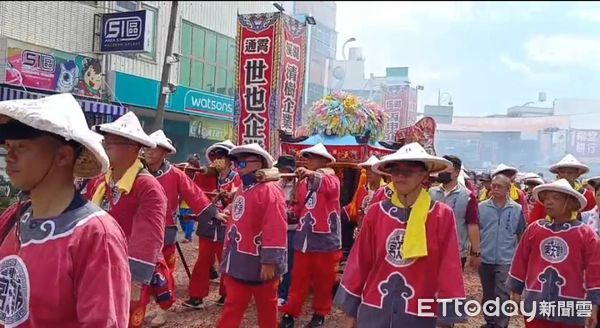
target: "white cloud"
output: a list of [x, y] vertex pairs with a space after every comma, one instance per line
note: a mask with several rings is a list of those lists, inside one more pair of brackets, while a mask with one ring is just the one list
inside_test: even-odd
[[526, 64], [526, 63], [515, 60], [508, 56], [501, 56], [500, 59], [501, 63], [509, 70], [512, 72], [520, 74], [530, 79], [542, 80], [546, 80], [556, 78], [560, 76], [560, 72], [538, 72], [533, 70], [530, 65]]
[[527, 41], [524, 46], [527, 56], [529, 60], [558, 67], [578, 67], [588, 69], [600, 69], [600, 63], [597, 58], [600, 58], [600, 39], [569, 35], [554, 35], [552, 36], [537, 36]]
[[393, 32], [410, 31], [415, 32], [421, 29], [426, 22], [422, 21], [425, 19], [431, 19], [438, 23], [462, 21], [472, 16], [473, 3], [427, 2], [338, 2], [337, 10], [338, 12], [337, 29], [342, 32], [358, 31], [373, 27], [387, 29], [387, 32]]
[[571, 14], [572, 17], [586, 21], [591, 22], [600, 22], [600, 9], [586, 9], [588, 10], [580, 9], [576, 9], [578, 10], [574, 10]]
[[500, 59], [503, 64], [511, 71], [524, 74], [525, 75], [532, 75], [533, 73], [532, 69], [526, 64], [519, 62], [515, 61], [509, 57], [507, 56], [502, 56]]
[[410, 80], [417, 84], [426, 85], [434, 81], [450, 80], [456, 73], [449, 70], [445, 70], [433, 68], [425, 65], [417, 65], [419, 64], [412, 66], [411, 65], [409, 74], [410, 76]]
[[600, 22], [600, 6], [595, 2], [573, 2], [572, 4], [573, 8], [568, 15], [572, 18], [577, 19], [588, 22]]

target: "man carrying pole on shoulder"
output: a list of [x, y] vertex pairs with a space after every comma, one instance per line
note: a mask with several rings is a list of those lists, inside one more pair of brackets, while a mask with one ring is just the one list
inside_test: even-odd
[[[210, 188], [203, 191], [214, 193], [213, 202], [217, 211], [213, 217], [198, 222], [197, 234], [199, 238], [198, 259], [193, 269], [189, 287], [189, 299], [183, 303], [183, 307], [199, 310], [205, 307], [203, 300], [209, 295], [211, 272], [215, 259], [220, 263], [222, 259], [222, 255], [228, 214], [224, 211], [230, 205], [232, 197], [241, 185], [240, 177], [232, 167], [229, 155], [230, 150], [235, 147], [231, 141], [226, 140], [209, 146], [206, 151], [206, 158], [212, 167], [218, 172], [218, 176]], [[219, 283], [219, 292], [220, 298], [216, 303], [219, 307], [224, 305], [226, 297], [225, 285], [222, 276]], [[198, 175], [196, 180], [209, 187], [206, 175]]]
[[[181, 200], [185, 201], [191, 208], [193, 213], [201, 218], [199, 220], [210, 219], [217, 215], [217, 210], [204, 193], [191, 179], [186, 176], [184, 172], [170, 164], [165, 158], [169, 155], [175, 154], [176, 150], [171, 141], [167, 137], [162, 130], [157, 130], [149, 136], [157, 143], [157, 148], [143, 148], [143, 154], [149, 171], [159, 182], [165, 191], [167, 199], [167, 214], [165, 222], [165, 233], [164, 246], [162, 252], [170, 272], [171, 279], [174, 281], [174, 274], [176, 270], [176, 254], [177, 232], [176, 220], [178, 208]], [[164, 309], [161, 309], [152, 320], [151, 327], [160, 327], [166, 323], [166, 319], [164, 313]], [[174, 289], [170, 291], [172, 295], [176, 295]]]
[[226, 299], [224, 309], [217, 325], [218, 328], [230, 328], [239, 326], [245, 311], [252, 297], [254, 297], [258, 316], [259, 328], [272, 328], [277, 326], [277, 291], [280, 277], [287, 271], [287, 226], [284, 194], [277, 182], [257, 182], [256, 172], [261, 169], [269, 169], [273, 167], [273, 157], [258, 144], [247, 144], [231, 149], [230, 155], [234, 161], [244, 185], [238, 190], [232, 204], [228, 222], [221, 268], [228, 295]]
[[332, 299], [331, 294], [336, 283], [337, 269], [341, 256], [340, 186], [340, 182], [334, 171], [326, 166], [336, 161], [334, 157], [328, 153], [324, 145], [320, 143], [300, 152], [307, 159], [307, 168], [301, 167], [296, 170], [300, 181], [297, 191], [296, 215], [299, 219], [298, 227], [294, 239], [294, 267], [292, 273], [292, 283], [288, 303], [282, 308], [283, 316], [280, 323], [280, 328], [294, 328], [294, 319], [300, 316], [304, 302], [312, 285], [314, 293], [313, 304], [313, 317], [308, 327], [323, 327], [325, 323], [325, 316], [329, 314], [332, 308]]

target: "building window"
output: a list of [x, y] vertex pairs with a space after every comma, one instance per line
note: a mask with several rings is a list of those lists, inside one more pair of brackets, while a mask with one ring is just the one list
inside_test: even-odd
[[180, 63], [180, 73], [179, 84], [190, 88], [201, 89], [225, 95], [234, 96], [235, 66], [235, 50], [236, 52], [235, 40], [187, 21], [183, 20], [181, 30], [181, 51], [182, 57]]
[[115, 9], [118, 11], [134, 11], [138, 10], [139, 6], [139, 1], [115, 1]]
[[149, 29], [149, 35], [151, 42], [150, 50], [148, 53], [144, 53], [140, 54], [140, 57], [154, 61], [156, 60], [156, 44], [157, 26], [158, 10], [155, 8], [146, 5], [142, 5], [142, 9], [147, 11], [147, 21], [146, 23]]
[[76, 1], [76, 2], [87, 5], [95, 7], [99, 6], [98, 5], [98, 1]]

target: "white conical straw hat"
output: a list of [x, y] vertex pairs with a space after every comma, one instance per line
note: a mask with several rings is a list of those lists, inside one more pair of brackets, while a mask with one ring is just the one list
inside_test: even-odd
[[102, 137], [89, 129], [83, 112], [77, 100], [70, 94], [63, 93], [33, 100], [29, 99], [9, 100], [0, 102], [0, 115], [4, 115], [33, 128], [60, 136], [68, 140], [74, 140], [86, 148], [78, 158], [74, 170], [74, 176], [84, 178], [91, 178], [102, 174], [108, 170], [109, 161], [102, 144]]
[[205, 156], [208, 162], [210, 162], [210, 160], [209, 156], [210, 152], [216, 149], [223, 149], [227, 151], [229, 154], [229, 151], [235, 147], [235, 145], [229, 140], [223, 140], [225, 141], [215, 143], [208, 147], [207, 148], [205, 152]]
[[452, 167], [452, 163], [446, 159], [428, 154], [422, 146], [418, 143], [411, 143], [402, 147], [397, 151], [391, 154], [385, 156], [372, 167], [372, 170], [380, 174], [389, 175], [385, 168], [388, 164], [396, 162], [423, 162], [428, 168], [430, 173], [434, 173], [444, 171]]
[[326, 158], [332, 163], [336, 161], [334, 157], [328, 152], [326, 148], [322, 143], [319, 143], [311, 147], [301, 150], [300, 153], [303, 157], [306, 154], [311, 154], [319, 156]]
[[246, 153], [254, 154], [262, 157], [266, 160], [268, 168], [272, 168], [274, 164], [274, 160], [271, 155], [258, 144], [253, 142], [252, 144], [248, 144], [236, 146], [228, 152], [230, 156], [234, 157], [239, 154]]
[[581, 175], [585, 174], [589, 172], [589, 167], [578, 160], [571, 154], [567, 154], [566, 156], [557, 163], [553, 164], [549, 169], [549, 171], [555, 174], [557, 174], [559, 169], [562, 168], [574, 168], [579, 169]]
[[580, 207], [578, 210], [579, 211], [583, 209], [587, 206], [587, 201], [585, 197], [579, 192], [574, 189], [569, 183], [566, 179], [561, 179], [551, 183], [543, 184], [538, 186], [533, 189], [533, 195], [536, 200], [540, 202], [539, 194], [545, 191], [552, 191], [566, 194], [571, 196], [577, 199], [579, 203]]
[[176, 149], [173, 145], [171, 140], [166, 136], [163, 130], [160, 129], [150, 134], [150, 136], [156, 143], [158, 147], [161, 147], [166, 149], [169, 150], [169, 154], [174, 154], [176, 153]]
[[373, 155], [366, 161], [362, 163], [358, 164], [358, 166], [363, 168], [367, 167], [371, 167], [380, 160], [374, 155]]
[[120, 136], [127, 139], [134, 141], [148, 148], [156, 148], [156, 143], [143, 130], [138, 117], [133, 112], [129, 112], [124, 115], [113, 122], [94, 126], [94, 131], [101, 133], [106, 133]]
[[518, 173], [518, 169], [515, 168], [504, 164], [502, 162], [492, 173], [492, 177], [502, 172], [507, 171], [511, 171], [515, 173], [513, 174], [517, 174]]

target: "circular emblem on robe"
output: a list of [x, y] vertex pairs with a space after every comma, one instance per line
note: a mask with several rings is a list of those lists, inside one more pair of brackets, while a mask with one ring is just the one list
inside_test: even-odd
[[306, 204], [306, 208], [310, 210], [314, 209], [316, 207], [317, 201], [317, 194], [316, 192], [312, 192], [310, 197], [307, 201]]
[[401, 252], [401, 248], [404, 242], [405, 233], [405, 229], [394, 229], [388, 237], [386, 243], [386, 249], [387, 253], [386, 257], [386, 261], [392, 265], [396, 267], [405, 267], [413, 264], [415, 260], [403, 260]]
[[245, 207], [245, 199], [243, 196], [239, 196], [235, 198], [233, 205], [233, 210], [232, 215], [234, 220], [237, 221], [241, 218], [244, 213]]
[[543, 259], [551, 263], [558, 263], [563, 262], [567, 258], [569, 253], [569, 249], [568, 245], [565, 240], [559, 237], [550, 237], [543, 240], [540, 244], [540, 253]]
[[12, 255], [4, 258], [0, 262], [0, 324], [11, 327], [20, 325], [29, 318], [29, 309], [30, 285], [28, 273], [25, 264], [21, 258], [15, 255]]

